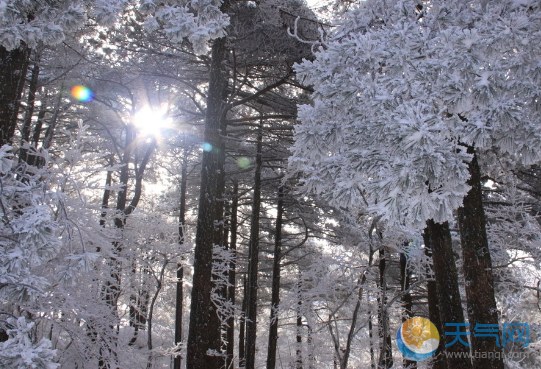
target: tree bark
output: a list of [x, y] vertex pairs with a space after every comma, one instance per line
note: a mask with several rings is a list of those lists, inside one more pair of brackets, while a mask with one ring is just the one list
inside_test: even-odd
[[32, 69], [29, 87], [28, 92], [27, 105], [23, 121], [23, 125], [21, 131], [21, 146], [20, 159], [22, 162], [29, 163], [28, 153], [28, 149], [24, 148], [23, 149], [23, 145], [30, 142], [31, 125], [32, 119], [34, 112], [36, 95], [38, 87], [38, 81], [40, 70], [40, 63], [41, 53], [38, 49], [34, 53], [34, 65]]
[[[182, 263], [177, 263], [177, 273], [175, 309], [175, 335], [174, 339], [175, 347], [182, 343], [183, 304], [184, 297], [183, 288], [184, 268]], [[180, 189], [179, 220], [179, 234], [178, 241], [180, 247], [184, 244], [184, 234], [186, 205], [187, 181], [188, 153], [188, 149], [185, 149], [182, 163]], [[179, 349], [174, 357], [173, 364], [173, 369], [181, 369], [182, 357]]]
[[274, 246], [272, 284], [270, 322], [269, 337], [268, 342], [267, 365], [267, 369], [275, 369], [276, 363], [276, 355], [278, 336], [278, 323], [279, 311], [278, 311], [280, 299], [279, 293], [280, 289], [280, 273], [281, 251], [282, 236], [283, 206], [284, 189], [281, 185], [278, 191], [278, 193], [275, 240]]
[[299, 271], [298, 282], [297, 300], [296, 318], [297, 316], [296, 323], [296, 358], [295, 369], [303, 369], [302, 341], [303, 326], [302, 319], [302, 298], [301, 294], [302, 284], [301, 275]]
[[262, 158], [262, 143], [263, 139], [262, 130], [263, 123], [260, 121], [257, 143], [255, 167], [252, 209], [250, 235], [248, 270], [248, 281], [247, 286], [248, 290], [247, 297], [246, 346], [246, 369], [255, 369], [256, 349], [257, 321], [257, 300], [259, 256], [259, 239], [261, 196], [261, 180]]
[[245, 339], [246, 325], [247, 298], [247, 280], [245, 275], [243, 283], [243, 297], [241, 310], [241, 314], [239, 328], [239, 368], [244, 369], [246, 365], [246, 349], [245, 345], [246, 341]]
[[[187, 369], [208, 369], [212, 368], [213, 357], [207, 355], [207, 350], [212, 349], [209, 334], [209, 323], [211, 308], [212, 266], [214, 235], [214, 220], [215, 208], [219, 200], [216, 196], [217, 183], [220, 175], [219, 161], [219, 153], [212, 149], [203, 153], [198, 215], [194, 255], [194, 265], [188, 342], [187, 347]], [[226, 38], [223, 37], [215, 40], [212, 47], [210, 71], [205, 122], [204, 140], [214, 148], [222, 147], [220, 134], [223, 112], [225, 107], [224, 94], [227, 82], [223, 63], [226, 59]], [[222, 10], [229, 2], [225, 1], [222, 6]]]
[[[471, 333], [471, 347], [473, 356], [473, 364], [476, 369], [504, 369], [501, 344], [497, 338], [492, 336], [486, 337], [472, 334], [475, 328], [477, 324], [492, 324], [498, 328], [493, 328], [499, 337], [499, 330], [498, 310], [496, 304], [494, 292], [494, 281], [492, 271], [492, 266], [486, 231], [486, 221], [482, 202], [481, 179], [481, 174], [474, 148], [469, 146], [467, 152], [474, 155], [468, 167], [471, 178], [466, 183], [472, 187], [464, 199], [463, 206], [458, 211], [458, 219], [463, 256], [468, 315]], [[474, 355], [481, 352], [490, 354]]]
[[380, 249], [379, 268], [379, 278], [380, 296], [378, 297], [379, 307], [378, 317], [380, 340], [381, 338], [380, 354], [378, 362], [378, 366], [382, 368], [388, 369], [393, 366], [392, 348], [392, 344], [389, 327], [389, 321], [388, 312], [386, 306], [387, 302], [386, 291], [387, 293], [386, 272], [386, 255], [384, 249]]
[[[232, 254], [233, 260], [230, 265], [228, 278], [229, 282], [228, 293], [228, 299], [232, 307], [236, 305], [236, 268], [237, 256], [236, 252], [238, 219], [237, 217], [238, 209], [238, 182], [234, 181], [233, 187], [230, 223], [230, 242], [229, 246]], [[227, 326], [226, 339], [227, 343], [226, 352], [227, 356], [226, 363], [226, 368], [233, 368], [234, 352], [235, 341], [234, 336], [235, 319], [232, 315], [227, 322]]]
[[26, 45], [22, 44], [19, 48], [9, 51], [0, 45], [0, 147], [6, 144], [12, 144], [16, 128], [21, 96], [24, 85], [29, 63], [30, 50]]
[[[440, 318], [443, 327], [445, 327], [445, 323], [464, 323], [464, 317], [458, 285], [458, 276], [452, 246], [452, 241], [448, 223], [436, 223], [430, 219], [425, 230], [426, 238], [429, 242], [429, 247], [432, 251], [434, 274], [436, 285]], [[469, 355], [469, 348], [457, 342], [449, 347], [443, 348], [446, 358], [448, 369], [461, 368], [465, 369], [472, 368], [469, 357], [451, 356], [453, 353]], [[445, 335], [445, 330], [440, 333], [442, 345], [451, 344], [454, 340], [455, 336], [451, 335]]]
[[[212, 368], [221, 368], [225, 366], [225, 356], [223, 352], [222, 321], [223, 311], [220, 310], [220, 299], [226, 299], [227, 288], [224, 282], [225, 275], [219, 275], [226, 272], [221, 270], [215, 271], [212, 275], [212, 288], [216, 296], [219, 296], [216, 301], [211, 301], [209, 319], [209, 344], [215, 355], [209, 359]], [[213, 247], [219, 247], [222, 251], [227, 247], [225, 237], [226, 233], [224, 225], [225, 221], [224, 216], [224, 207], [225, 173], [224, 169], [225, 159], [225, 145], [221, 141], [220, 146], [216, 147], [218, 158], [218, 168], [217, 166], [218, 176], [216, 185], [215, 196], [216, 200], [214, 208], [214, 236]], [[215, 255], [213, 258], [213, 267], [222, 264], [223, 260], [216, 259]]]
[[[410, 286], [410, 274], [407, 267], [407, 257], [405, 253], [400, 253], [400, 263], [401, 285], [401, 289], [404, 294], [402, 297], [403, 313], [402, 322], [406, 321], [414, 316], [413, 311], [413, 304], [412, 297], [410, 292], [405, 292], [409, 290]], [[412, 360], [404, 359], [404, 367], [408, 369], [417, 369], [417, 362]]]
[[[440, 316], [436, 283], [434, 279], [434, 274], [430, 268], [427, 268], [427, 277], [431, 279], [427, 283], [428, 302], [429, 314], [429, 319], [436, 327], [441, 336], [445, 334], [445, 327], [442, 323]], [[445, 349], [445, 340], [440, 340], [437, 353], [430, 358], [432, 366], [432, 369], [448, 369], [446, 359], [443, 353]], [[433, 254], [430, 246], [430, 242], [426, 230], [423, 235], [425, 246], [425, 254], [429, 259], [433, 259]]]

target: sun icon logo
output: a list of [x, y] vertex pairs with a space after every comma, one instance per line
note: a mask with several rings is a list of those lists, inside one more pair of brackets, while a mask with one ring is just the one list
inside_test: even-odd
[[399, 349], [404, 356], [411, 360], [421, 361], [427, 359], [435, 353], [438, 347], [440, 339], [439, 333], [434, 324], [427, 319], [419, 317], [414, 317], [404, 322], [400, 327], [397, 333], [397, 344]]

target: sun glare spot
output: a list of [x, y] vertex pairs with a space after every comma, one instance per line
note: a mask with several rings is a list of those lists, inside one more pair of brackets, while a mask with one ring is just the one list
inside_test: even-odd
[[165, 110], [157, 111], [147, 107], [140, 110], [135, 114], [133, 118], [133, 122], [140, 132], [145, 135], [150, 136], [160, 136], [162, 129], [167, 127], [171, 125], [171, 118], [166, 116]]

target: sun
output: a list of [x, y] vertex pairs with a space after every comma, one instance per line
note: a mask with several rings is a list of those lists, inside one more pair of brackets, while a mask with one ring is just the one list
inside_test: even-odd
[[157, 137], [161, 136], [162, 130], [164, 128], [168, 128], [171, 124], [171, 118], [167, 116], [166, 109], [155, 110], [149, 107], [144, 107], [136, 113], [133, 117], [133, 123], [140, 133], [146, 136], [152, 136]]

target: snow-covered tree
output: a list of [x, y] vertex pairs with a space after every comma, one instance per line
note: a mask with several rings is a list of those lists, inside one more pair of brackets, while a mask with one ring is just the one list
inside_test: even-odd
[[[469, 318], [471, 323], [497, 323], [496, 307], [492, 291], [492, 273], [481, 198], [481, 175], [477, 157], [505, 158], [508, 166], [527, 165], [538, 161], [541, 141], [539, 98], [539, 64], [534, 56], [539, 54], [541, 23], [538, 1], [404, 1], [389, 2], [368, 1], [348, 11], [324, 47], [317, 53], [315, 61], [302, 63], [296, 70], [315, 88], [313, 105], [300, 107], [299, 116], [302, 123], [297, 129], [291, 169], [305, 173], [304, 190], [320, 194], [334, 204], [355, 212], [365, 208], [387, 221], [388, 226], [401, 225], [421, 229], [428, 219], [438, 223], [453, 221], [457, 212], [463, 250]], [[476, 362], [476, 367], [493, 367], [494, 361]], [[475, 338], [474, 350], [480, 349], [482, 339]]]

